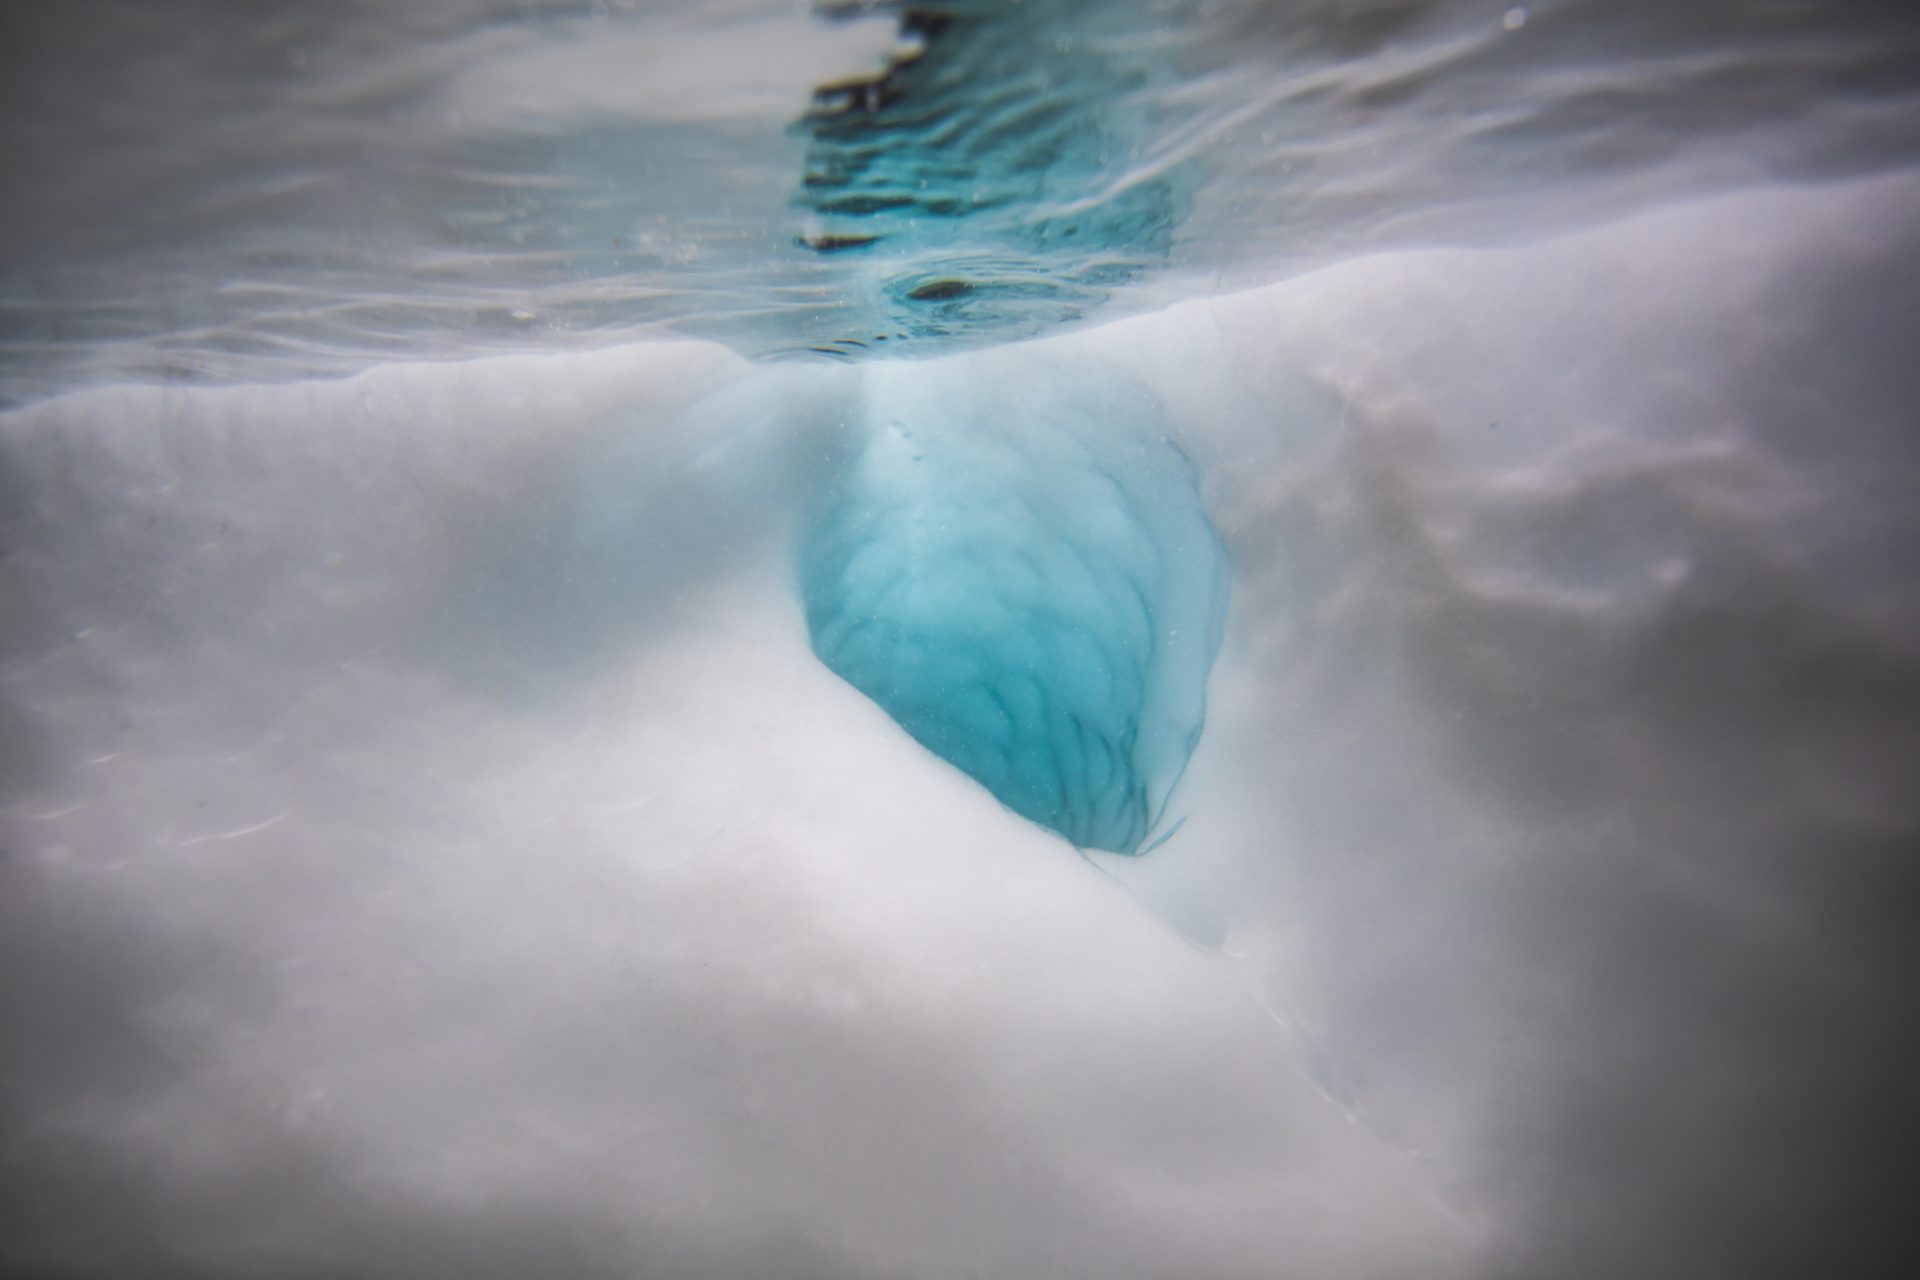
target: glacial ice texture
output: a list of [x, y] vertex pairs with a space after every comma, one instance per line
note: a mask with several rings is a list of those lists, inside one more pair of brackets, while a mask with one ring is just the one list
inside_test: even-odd
[[825, 664], [880, 705], [923, 746], [979, 781], [1006, 807], [1084, 847], [1132, 854], [1164, 827], [1167, 805], [1202, 730], [1207, 675], [1218, 647], [1227, 594], [1223, 548], [1203, 509], [1188, 460], [1161, 432], [1157, 401], [1131, 384], [1021, 378], [1017, 397], [928, 365], [895, 365], [869, 371], [861, 411], [863, 431], [802, 551], [800, 577], [812, 647]]

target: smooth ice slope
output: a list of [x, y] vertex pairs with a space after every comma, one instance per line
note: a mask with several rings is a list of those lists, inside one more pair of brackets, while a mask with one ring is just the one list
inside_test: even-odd
[[[1781, 190], [1676, 209], [1527, 250], [1404, 254], [954, 365], [976, 408], [1053, 400], [1095, 360], [1120, 364], [1159, 396], [1234, 561], [1233, 601], [1177, 837], [1149, 858], [1113, 858], [1132, 895], [925, 751], [809, 653], [789, 539], [834, 451], [859, 370], [758, 368], [702, 345], [381, 371], [354, 381], [242, 390], [98, 389], [0, 418], [0, 1275], [739, 1280], [1694, 1280], [1720, 1276], [1916, 1274], [1907, 1170], [1920, 1136], [1912, 983], [1920, 824], [1920, 443], [1911, 318], [1920, 283], [1920, 173], [1863, 186]], [[1147, 909], [1217, 922], [1218, 951], [1187, 945]]]
[[[1439, 1207], [1417, 1162], [1347, 1120], [1297, 1069], [1292, 1044], [1214, 957], [1183, 944], [1123, 891], [927, 753], [811, 655], [791, 579], [790, 510], [824, 444], [794, 423], [812, 392], [801, 370], [755, 370], [690, 344], [583, 359], [386, 369], [352, 382], [223, 391], [97, 391], [0, 419], [0, 603], [0, 713], [11, 712], [0, 805], [0, 1117], [6, 1170], [0, 1275], [745, 1280], [962, 1280], [966, 1277], [1268, 1280], [1278, 1256], [1306, 1277], [1473, 1278], [1471, 1234]], [[719, 407], [734, 426], [777, 404], [780, 431], [708, 431]], [[632, 495], [621, 522], [600, 508], [600, 492]]]
[[1133, 853], [1154, 833], [1201, 732], [1207, 675], [1219, 643], [1228, 582], [1222, 547], [1202, 508], [1187, 458], [1162, 435], [1157, 400], [1096, 363], [1082, 363], [1067, 377], [1043, 378], [1003, 356], [978, 365], [880, 365], [865, 375], [864, 433], [802, 553], [801, 583], [814, 650], [829, 667], [874, 700], [924, 746], [978, 780], [1009, 808], [1087, 848]]

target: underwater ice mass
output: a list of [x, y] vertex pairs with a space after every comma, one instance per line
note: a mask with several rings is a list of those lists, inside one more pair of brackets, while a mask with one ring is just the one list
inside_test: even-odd
[[1920, 664], [1920, 7], [1911, 0], [362, 0], [304, 5], [75, 0], [8, 7], [0, 50], [0, 929], [0, 1277], [481, 1280], [1599, 1280], [1920, 1276], [1909, 1173], [1919, 1144]]
[[1228, 582], [1222, 547], [1202, 507], [1186, 457], [1158, 432], [1156, 403], [1145, 391], [1118, 382], [1107, 395], [1064, 397], [1038, 384], [997, 400], [936, 365], [878, 367], [868, 372], [863, 417], [866, 430], [801, 552], [801, 587], [813, 649], [827, 666], [874, 700], [925, 747], [976, 779], [1007, 807], [1085, 847], [1132, 854], [1156, 831], [1202, 728], [1207, 674], [1218, 646]]

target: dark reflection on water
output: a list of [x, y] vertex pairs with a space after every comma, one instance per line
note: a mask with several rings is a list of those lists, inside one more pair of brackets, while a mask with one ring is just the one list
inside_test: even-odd
[[816, 253], [862, 257], [849, 271], [861, 280], [872, 318], [814, 348], [848, 356], [883, 342], [938, 340], [984, 334], [1000, 340], [1039, 333], [1085, 315], [1141, 272], [1165, 263], [1199, 169], [1191, 159], [1153, 170], [1141, 167], [1142, 148], [1171, 129], [1178, 114], [1163, 97], [1175, 73], [1155, 35], [1165, 19], [1146, 6], [1057, 4], [1027, 10], [996, 6], [906, 10], [900, 21], [905, 48], [877, 75], [822, 86], [801, 125], [809, 139], [798, 205], [816, 216], [799, 238]]

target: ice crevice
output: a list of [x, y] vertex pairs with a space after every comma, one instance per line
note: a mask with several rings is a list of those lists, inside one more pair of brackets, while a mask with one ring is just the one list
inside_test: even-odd
[[990, 361], [880, 363], [863, 370], [850, 447], [801, 540], [799, 582], [812, 648], [824, 664], [878, 704], [922, 746], [974, 778], [1009, 809], [1084, 848], [1133, 854], [1149, 847], [1173, 826], [1170, 801], [1203, 726], [1207, 675], [1219, 645], [1228, 592], [1228, 566], [1221, 542], [1202, 505], [1193, 466], [1166, 433], [1157, 399], [1116, 373], [1085, 369], [1068, 378], [996, 377]]

